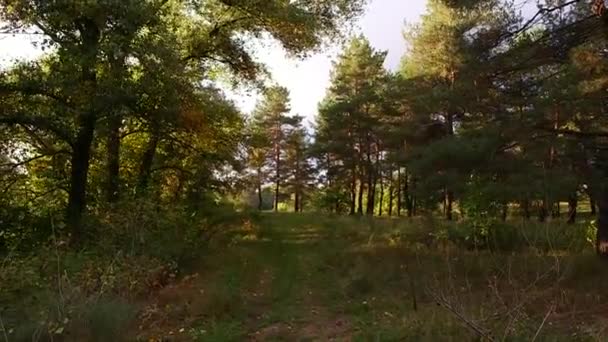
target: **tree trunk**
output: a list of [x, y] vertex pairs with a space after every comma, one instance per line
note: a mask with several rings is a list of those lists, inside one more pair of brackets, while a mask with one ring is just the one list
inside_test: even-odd
[[356, 211], [356, 199], [357, 195], [356, 190], [357, 179], [355, 170], [352, 171], [352, 176], [350, 190], [351, 194], [350, 209], [349, 214], [351, 215], [355, 215]]
[[373, 215], [374, 210], [375, 206], [374, 204], [375, 190], [375, 181], [374, 168], [372, 162], [371, 140], [368, 132], [366, 136], [366, 154], [367, 188], [366, 215]]
[[299, 194], [297, 190], [296, 191], [294, 195], [294, 212], [297, 213], [299, 212]]
[[143, 154], [139, 172], [137, 190], [137, 195], [139, 196], [143, 195], [147, 192], [150, 180], [152, 173], [152, 168], [158, 144], [160, 140], [160, 133], [158, 128], [154, 128], [149, 139], [146, 149]]
[[[445, 216], [448, 221], [452, 221], [453, 217], [453, 199], [454, 195], [452, 191], [448, 188], [446, 188], [445, 201], [446, 199], [446, 206], [445, 210], [446, 210]], [[454, 114], [449, 112], [447, 119], [448, 131], [448, 135], [453, 136], [454, 134]], [[456, 75], [452, 74], [452, 87], [455, 80], [455, 76]]]
[[577, 194], [575, 193], [569, 197], [568, 202], [568, 218], [567, 223], [569, 224], [573, 224], [576, 222], [577, 208], [578, 203]]
[[368, 186], [367, 199], [367, 203], [366, 214], [369, 215], [373, 215], [375, 207], [375, 191], [376, 183], [375, 176], [373, 176], [371, 169], [370, 172], [370, 176], [368, 176]]
[[71, 161], [71, 167], [70, 184], [66, 214], [66, 219], [67, 225], [72, 234], [72, 243], [78, 243], [81, 239], [82, 232], [81, 229], [82, 216], [86, 208], [86, 192], [90, 159], [90, 152], [95, 130], [96, 118], [94, 115], [86, 115], [81, 118], [81, 125], [78, 132], [74, 146]]
[[78, 28], [82, 42], [81, 46], [82, 60], [82, 65], [81, 79], [83, 88], [91, 93], [91, 104], [88, 112], [81, 114], [78, 119], [78, 131], [74, 143], [71, 163], [70, 186], [68, 196], [68, 202], [66, 210], [66, 223], [72, 234], [70, 243], [78, 244], [82, 237], [82, 231], [81, 227], [83, 214], [86, 209], [86, 195], [91, 149], [97, 121], [97, 76], [96, 69], [100, 32], [94, 21], [87, 19], [83, 19], [78, 22]]
[[602, 189], [600, 193], [597, 194], [596, 198], [599, 210], [596, 238], [596, 250], [598, 254], [603, 257], [608, 257], [608, 189]]
[[397, 190], [397, 216], [401, 216], [402, 199], [401, 194], [401, 168], [399, 167], [397, 171], [397, 186], [396, 184]]
[[258, 177], [257, 182], [258, 205], [258, 210], [261, 211], [263, 210], [263, 202], [262, 183], [261, 168], [258, 167], [257, 174]]
[[447, 203], [446, 212], [446, 218], [448, 221], [452, 221], [453, 219], [453, 192], [448, 190], [446, 192], [446, 205]]
[[590, 214], [592, 215], [596, 215], [596, 210], [597, 204], [595, 198], [595, 197], [590, 191], [589, 193], [589, 198]]
[[407, 212], [407, 216], [411, 218], [413, 215], [413, 206], [409, 185], [410, 179], [408, 171], [406, 170], [404, 177], [403, 191], [404, 193], [405, 203]]
[[275, 188], [274, 205], [274, 211], [278, 213], [279, 205], [280, 185], [280, 182], [277, 174], [277, 179], [275, 184]]
[[379, 178], [380, 184], [380, 192], [378, 214], [380, 217], [383, 215], [383, 209], [384, 191], [384, 184], [382, 175], [381, 173]]
[[279, 205], [280, 189], [280, 179], [281, 175], [280, 166], [281, 168], [280, 159], [280, 149], [279, 144], [275, 142], [275, 163], [276, 167], [275, 174], [275, 185], [274, 212], [278, 212]]
[[416, 216], [417, 214], [417, 198], [415, 194], [416, 194], [416, 179], [414, 176], [412, 179], [412, 192], [411, 196], [412, 204], [412, 216]]
[[389, 195], [388, 212], [388, 216], [392, 216], [393, 212], [394, 187], [393, 184], [394, 181], [393, 176], [393, 172], [392, 168], [390, 169], [389, 170]]
[[547, 205], [545, 200], [543, 200], [540, 206], [539, 210], [538, 219], [541, 223], [546, 221], [547, 213]]
[[530, 220], [531, 216], [530, 207], [530, 202], [527, 198], [522, 201], [522, 206], [523, 216], [525, 220]]
[[109, 121], [109, 130], [107, 138], [107, 184], [106, 193], [107, 201], [111, 203], [116, 202], [119, 198], [120, 174], [120, 130], [122, 122], [122, 119], [120, 115], [114, 114]]
[[555, 218], [559, 218], [561, 215], [560, 201], [555, 201], [557, 202], [553, 202], [552, 205], [553, 210], [552, 211], [552, 217]]
[[359, 183], [358, 203], [357, 213], [360, 215], [364, 214], [363, 213], [363, 195], [365, 190], [365, 186], [363, 181], [360, 178]]
[[508, 206], [509, 206], [508, 202], [504, 202], [502, 205], [502, 209], [501, 218], [504, 223], [507, 219], [508, 213]]

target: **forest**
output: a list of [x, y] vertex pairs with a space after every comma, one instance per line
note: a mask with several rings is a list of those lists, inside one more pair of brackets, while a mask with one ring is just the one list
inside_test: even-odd
[[[29, 37], [41, 56], [0, 65], [0, 341], [605, 341], [608, 337], [606, 258], [608, 254], [608, 116], [604, 109], [608, 87], [608, 5], [602, 0], [428, 0], [420, 22], [403, 25], [403, 45], [407, 48], [396, 71], [385, 66], [388, 52], [377, 48], [355, 26], [368, 7], [366, 0], [0, 0], [0, 37]], [[269, 42], [278, 46], [295, 61], [338, 47], [327, 88], [313, 120], [295, 113], [288, 87], [273, 80], [268, 67], [255, 54]], [[258, 94], [255, 110], [246, 113], [230, 94], [239, 88]]]

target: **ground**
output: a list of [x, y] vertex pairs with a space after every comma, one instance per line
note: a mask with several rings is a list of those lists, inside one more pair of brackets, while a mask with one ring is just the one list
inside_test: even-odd
[[142, 307], [132, 334], [141, 340], [194, 341], [374, 341], [559, 340], [602, 340], [607, 337], [608, 319], [607, 290], [608, 276], [604, 276], [604, 262], [590, 253], [569, 254], [560, 252], [542, 253], [532, 250], [516, 253], [456, 249], [448, 244], [431, 246], [395, 242], [394, 236], [377, 228], [377, 223], [313, 215], [269, 214], [262, 217], [259, 230], [236, 240], [228, 247], [217, 248], [173, 283], [150, 295]]

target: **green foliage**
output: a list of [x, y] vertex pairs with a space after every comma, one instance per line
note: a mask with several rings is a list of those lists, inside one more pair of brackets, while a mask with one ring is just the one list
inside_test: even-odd
[[315, 192], [312, 199], [312, 204], [313, 208], [319, 211], [328, 212], [335, 212], [341, 214], [348, 212], [348, 207], [350, 200], [349, 195], [342, 191], [338, 189], [329, 189], [325, 188]]

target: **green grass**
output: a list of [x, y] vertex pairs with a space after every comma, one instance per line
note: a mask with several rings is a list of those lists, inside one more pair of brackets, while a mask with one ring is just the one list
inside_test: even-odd
[[[579, 341], [606, 340], [608, 323], [604, 318], [608, 274], [603, 272], [606, 262], [595, 257], [588, 236], [588, 223], [571, 226], [561, 224], [515, 223], [493, 226], [506, 236], [494, 235], [517, 243], [510, 248], [496, 248], [491, 244], [473, 246], [466, 240], [467, 234], [478, 234], [471, 222], [449, 223], [434, 218], [398, 219], [376, 219], [308, 214], [262, 214], [255, 227], [227, 246], [216, 245], [192, 268], [197, 277], [185, 277], [139, 301], [140, 311], [126, 339], [146, 340], [168, 336], [187, 341], [238, 341], [251, 339], [261, 341], [295, 341], [336, 340], [369, 341], [479, 341], [482, 334], [503, 341], [528, 341], [538, 334], [536, 341]], [[107, 339], [103, 333], [110, 334], [115, 341], [125, 328], [115, 312], [131, 317], [131, 307], [110, 299], [82, 316], [91, 322], [89, 340]]]

